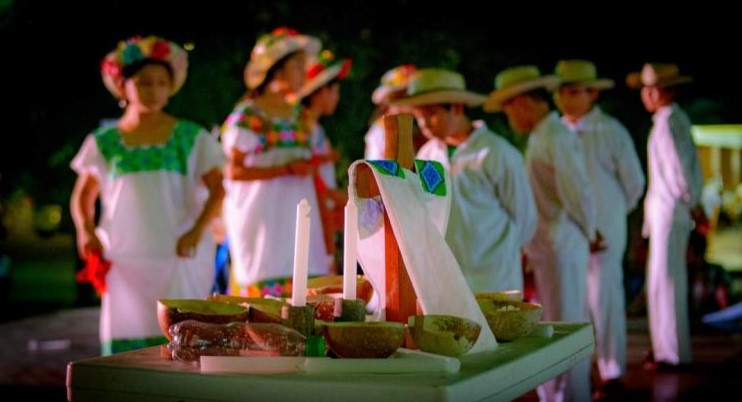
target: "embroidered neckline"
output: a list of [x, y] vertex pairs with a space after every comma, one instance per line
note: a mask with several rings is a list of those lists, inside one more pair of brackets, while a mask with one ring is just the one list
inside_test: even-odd
[[252, 131], [258, 137], [259, 143], [253, 151], [257, 153], [265, 152], [273, 148], [290, 148], [294, 147], [311, 148], [310, 142], [311, 122], [308, 115], [299, 104], [294, 105], [291, 116], [268, 118], [263, 110], [259, 108], [251, 101], [246, 101], [228, 117], [223, 128], [235, 126]]

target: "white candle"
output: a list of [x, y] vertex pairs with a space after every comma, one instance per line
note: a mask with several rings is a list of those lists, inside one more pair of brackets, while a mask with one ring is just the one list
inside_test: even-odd
[[310, 215], [311, 207], [306, 199], [302, 199], [297, 205], [296, 218], [295, 243], [292, 291], [292, 305], [297, 307], [306, 306], [306, 301], [308, 266], [309, 243], [310, 223]]
[[356, 300], [356, 291], [357, 273], [356, 269], [357, 265], [357, 219], [358, 213], [357, 208], [353, 200], [349, 200], [345, 206], [344, 227], [344, 268], [343, 285], [344, 299], [349, 300]]

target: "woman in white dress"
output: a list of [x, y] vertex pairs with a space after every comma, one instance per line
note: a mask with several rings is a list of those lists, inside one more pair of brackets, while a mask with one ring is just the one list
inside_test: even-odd
[[[157, 299], [162, 298], [204, 298], [209, 294], [214, 274], [214, 242], [208, 229], [212, 220], [219, 212], [224, 192], [221, 169], [224, 157], [215, 138], [204, 128], [192, 122], [177, 118], [163, 111], [169, 100], [183, 85], [187, 70], [187, 54], [176, 43], [154, 36], [124, 40], [105, 57], [101, 66], [104, 83], [125, 109], [117, 124], [98, 128], [87, 136], [70, 166], [79, 174], [71, 198], [71, 209], [77, 232], [78, 253], [88, 262], [87, 271], [111, 263], [107, 273], [97, 273], [106, 280], [101, 302], [100, 339], [104, 355], [166, 342], [157, 322]], [[102, 209], [96, 225], [95, 204], [99, 197]]]
[[305, 61], [316, 56], [321, 44], [319, 40], [287, 28], [278, 28], [258, 39], [245, 70], [245, 77], [248, 93], [235, 107], [222, 126], [222, 145], [228, 159], [225, 170], [226, 196], [224, 206], [224, 217], [232, 260], [229, 294], [252, 297], [269, 296], [290, 297], [297, 204], [305, 198], [311, 206], [308, 266], [309, 275], [324, 275], [329, 273], [330, 264], [323, 237], [316, 190], [313, 181], [312, 122], [296, 100], [295, 95], [305, 80]]

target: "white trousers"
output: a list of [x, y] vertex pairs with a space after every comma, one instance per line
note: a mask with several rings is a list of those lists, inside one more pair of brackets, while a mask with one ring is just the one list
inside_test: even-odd
[[618, 248], [619, 244], [608, 243], [608, 248], [601, 253], [591, 254], [587, 276], [587, 303], [590, 319], [594, 326], [595, 342], [595, 355], [600, 378], [604, 381], [620, 378], [625, 373], [626, 363], [627, 335], [622, 259], [625, 248], [625, 240], [624, 247]]
[[648, 315], [654, 360], [673, 364], [691, 362], [691, 349], [688, 307], [688, 289], [686, 251], [692, 224], [688, 209], [682, 205], [671, 209], [657, 200], [649, 199], [645, 201], [645, 218], [648, 222], [647, 228], [649, 232], [649, 251], [646, 281]]
[[[589, 245], [587, 240], [575, 227], [561, 232], [564, 236], [560, 241], [564, 241], [564, 245], [554, 248], [558, 251], [528, 252], [529, 264], [533, 269], [538, 300], [544, 307], [543, 321], [587, 322], [586, 295], [586, 281], [589, 253]], [[590, 358], [585, 358], [567, 371], [544, 383], [536, 389], [541, 402], [565, 402], [570, 401], [579, 402], [591, 400], [590, 376]]]

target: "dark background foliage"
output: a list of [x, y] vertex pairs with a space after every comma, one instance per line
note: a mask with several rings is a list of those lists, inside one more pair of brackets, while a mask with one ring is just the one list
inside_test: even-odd
[[[363, 138], [373, 107], [369, 98], [381, 75], [390, 67], [403, 63], [459, 70], [466, 78], [468, 88], [485, 94], [493, 88], [493, 76], [503, 68], [520, 64], [534, 64], [549, 73], [560, 58], [587, 58], [596, 62], [600, 76], [616, 79], [617, 87], [603, 94], [600, 104], [627, 124], [642, 157], [651, 116], [642, 108], [638, 93], [623, 86], [625, 75], [648, 61], [679, 63], [682, 72], [694, 76], [696, 82], [683, 90], [681, 101], [696, 124], [741, 123], [739, 92], [738, 35], [725, 19], [734, 15], [722, 9], [657, 10], [633, 8], [627, 4], [596, 3], [587, 8], [576, 4], [508, 5], [460, 0], [443, 7], [424, 0], [318, 2], [274, 0], [233, 1], [215, 0], [201, 2], [138, 0], [86, 1], [0, 0], [0, 90], [4, 98], [2, 110], [3, 138], [0, 147], [0, 202], [21, 194], [30, 195], [38, 205], [52, 203], [66, 206], [75, 178], [68, 165], [84, 136], [106, 118], [116, 118], [121, 111], [100, 80], [99, 61], [118, 41], [136, 34], [157, 34], [181, 43], [193, 43], [188, 79], [182, 91], [171, 100], [168, 110], [176, 116], [191, 119], [209, 128], [219, 126], [243, 91], [242, 72], [257, 36], [278, 26], [289, 26], [319, 37], [330, 51], [353, 59], [353, 72], [342, 88], [342, 101], [336, 114], [323, 122], [328, 133], [343, 157], [337, 171], [344, 182], [348, 163], [363, 156]], [[521, 146], [523, 139], [510, 133], [502, 117], [471, 110], [472, 117], [486, 120], [494, 129]]]

